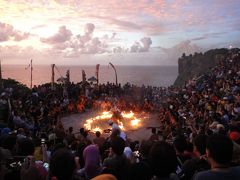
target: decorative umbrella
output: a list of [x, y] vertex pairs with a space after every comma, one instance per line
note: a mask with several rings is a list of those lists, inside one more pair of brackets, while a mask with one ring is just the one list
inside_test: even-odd
[[63, 83], [66, 82], [66, 78], [62, 77], [61, 77], [57, 79], [57, 82]]
[[92, 77], [88, 79], [88, 81], [93, 82], [97, 82], [97, 81], [96, 77], [92, 76]]

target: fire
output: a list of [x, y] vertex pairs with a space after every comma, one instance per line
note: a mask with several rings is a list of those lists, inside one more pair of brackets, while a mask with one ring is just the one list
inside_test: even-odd
[[102, 129], [98, 127], [94, 128], [92, 130], [94, 133], [98, 131], [101, 133], [102, 133]]
[[136, 118], [132, 120], [131, 121], [131, 125], [135, 127], [139, 125], [140, 120]]
[[[104, 121], [111, 119], [113, 115], [114, 114], [110, 111], [104, 111], [99, 115], [92, 118], [86, 120], [84, 125], [84, 129], [85, 128], [89, 130], [90, 130], [95, 133], [96, 131], [103, 132], [103, 129], [100, 128], [102, 127], [98, 125], [103, 124], [105, 124], [105, 122], [100, 122], [104, 120], [106, 120]], [[136, 117], [137, 115], [131, 111], [127, 113], [125, 112], [121, 112], [121, 115], [123, 119], [119, 119], [118, 118], [117, 123], [120, 129], [124, 131], [130, 128], [135, 128], [140, 126], [140, 122], [143, 120]]]
[[134, 114], [131, 110], [130, 113], [128, 113], [122, 112], [121, 115], [125, 118], [133, 118], [134, 116]]
[[100, 119], [110, 119], [112, 117], [112, 113], [108, 111], [104, 111], [100, 117]]
[[91, 125], [93, 121], [92, 117], [91, 119], [86, 120], [86, 124], [85, 122], [84, 126], [86, 129], [91, 129]]
[[118, 120], [117, 123], [118, 121], [118, 125], [121, 130], [125, 130], [125, 129], [122, 122]]

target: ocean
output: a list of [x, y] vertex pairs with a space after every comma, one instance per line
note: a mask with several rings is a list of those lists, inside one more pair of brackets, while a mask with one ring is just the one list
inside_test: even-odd
[[[178, 73], [178, 69], [177, 66], [115, 66], [117, 71], [118, 77], [118, 82], [124, 84], [128, 82], [139, 86], [144, 85], [158, 86], [162, 86], [166, 87], [172, 85], [177, 77]], [[70, 81], [76, 83], [82, 81], [82, 69], [86, 72], [87, 79], [95, 75], [95, 66], [57, 66], [57, 68], [55, 71], [55, 80], [62, 76], [66, 77], [65, 76], [68, 69], [70, 70]], [[30, 87], [30, 68], [26, 69], [26, 65], [2, 65], [2, 76], [4, 79], [11, 78], [16, 80]], [[51, 82], [51, 66], [43, 65], [33, 65], [33, 85], [39, 85], [45, 83]], [[114, 70], [109, 66], [100, 66], [99, 73], [99, 82], [102, 83], [110, 82], [115, 83], [115, 79]]]

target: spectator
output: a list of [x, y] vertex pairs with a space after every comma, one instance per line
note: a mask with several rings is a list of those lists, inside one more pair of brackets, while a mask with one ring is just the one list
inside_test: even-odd
[[113, 127], [112, 128], [112, 133], [114, 137], [115, 135], [115, 134], [120, 137], [125, 141], [127, 140], [127, 138], [126, 133], [122, 131], [118, 125], [111, 120], [108, 121], [109, 126]]
[[102, 147], [103, 143], [105, 142], [105, 138], [100, 135], [102, 134], [98, 131], [96, 131], [95, 136], [96, 134], [96, 138], [93, 139], [93, 143], [97, 145], [99, 146], [97, 147]]
[[17, 153], [18, 156], [30, 156], [28, 155], [33, 156], [34, 154], [34, 150], [35, 148], [33, 142], [29, 139], [26, 138], [18, 140], [18, 144]]
[[23, 140], [23, 138], [19, 140], [18, 143], [17, 155], [21, 157], [27, 157], [23, 159], [25, 160], [21, 168], [20, 175], [21, 173], [21, 179], [32, 180], [30, 179], [43, 180], [46, 178], [47, 174], [46, 170], [43, 168], [42, 163], [38, 164], [35, 161], [34, 156], [33, 158], [34, 152], [34, 146], [33, 142], [29, 139], [25, 138]]
[[60, 180], [73, 180], [74, 178], [74, 173], [76, 166], [74, 158], [74, 156], [69, 150], [62, 148], [53, 153], [53, 154], [50, 160], [49, 173], [49, 177], [50, 179], [55, 177], [55, 179]]
[[153, 145], [153, 146], [150, 151], [149, 158], [150, 164], [153, 171], [154, 176], [153, 180], [158, 180], [162, 179], [167, 180], [176, 180], [179, 178], [178, 177], [175, 173], [177, 169], [177, 157], [173, 147], [167, 143], [162, 141], [160, 141]]
[[148, 161], [149, 157], [149, 153], [153, 144], [151, 141], [142, 141], [142, 142], [140, 146], [139, 151], [141, 157], [141, 161], [143, 161], [149, 163]]
[[95, 145], [89, 145], [84, 149], [83, 154], [85, 164], [84, 168], [82, 168], [79, 172], [79, 174], [87, 179], [91, 179], [100, 174], [102, 170], [102, 167], [100, 165], [100, 155], [98, 147]]
[[187, 142], [184, 136], [180, 136], [176, 137], [173, 143], [174, 147], [175, 148], [178, 160], [178, 163], [181, 168], [183, 164], [186, 160], [190, 159], [190, 156], [185, 154], [184, 152], [187, 148]]
[[207, 161], [206, 154], [206, 146], [207, 136], [202, 134], [200, 134], [194, 138], [193, 144], [194, 148], [194, 152], [196, 156], [196, 158], [190, 159], [186, 161], [183, 165], [181, 175], [179, 176], [183, 177], [180, 179], [188, 180], [192, 179], [193, 175], [198, 172], [211, 169], [210, 168], [210, 166]]
[[66, 135], [66, 139], [69, 146], [75, 139], [75, 135], [73, 133], [73, 127], [69, 127], [67, 137]]
[[124, 149], [124, 153], [125, 157], [129, 160], [130, 164], [133, 160], [133, 153], [130, 147], [125, 147]]
[[111, 169], [113, 169], [115, 172], [117, 179], [122, 180], [127, 176], [128, 171], [129, 163], [127, 159], [123, 154], [125, 146], [125, 142], [122, 138], [117, 136], [118, 137], [113, 138], [111, 142], [111, 146], [110, 150], [109, 157], [104, 160], [103, 165], [105, 167]]
[[92, 179], [93, 180], [117, 180], [116, 177], [110, 174], [103, 174], [101, 175], [100, 175]]
[[156, 128], [152, 128], [151, 132], [152, 130], [152, 135], [150, 136], [149, 141], [153, 141], [152, 142], [160, 140], [159, 139], [159, 137], [157, 133], [156, 132]]
[[207, 171], [199, 172], [194, 179], [195, 180], [229, 180], [227, 179], [235, 180], [239, 179], [240, 175], [240, 166], [234, 167], [230, 167], [231, 159], [232, 161], [233, 148], [233, 144], [231, 140], [226, 136], [218, 134], [217, 134], [210, 136], [207, 141], [207, 149], [206, 151], [208, 160], [211, 166], [211, 170]]
[[130, 165], [128, 179], [131, 180], [150, 180], [153, 176], [151, 168], [147, 163], [143, 162], [138, 162], [140, 163], [135, 163]]

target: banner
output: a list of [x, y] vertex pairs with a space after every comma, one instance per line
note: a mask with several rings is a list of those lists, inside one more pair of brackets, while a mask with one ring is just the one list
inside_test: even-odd
[[24, 68], [26, 69], [24, 70], [26, 70], [32, 66], [31, 63], [32, 65], [32, 58], [28, 66]]
[[97, 64], [96, 67], [96, 72], [97, 84], [99, 83], [99, 70], [100, 64]]
[[86, 82], [86, 74], [84, 70], [82, 70], [82, 81], [84, 85]]
[[114, 70], [115, 73], [116, 85], [118, 85], [117, 74], [117, 72], [115, 67], [110, 61], [109, 63]]

